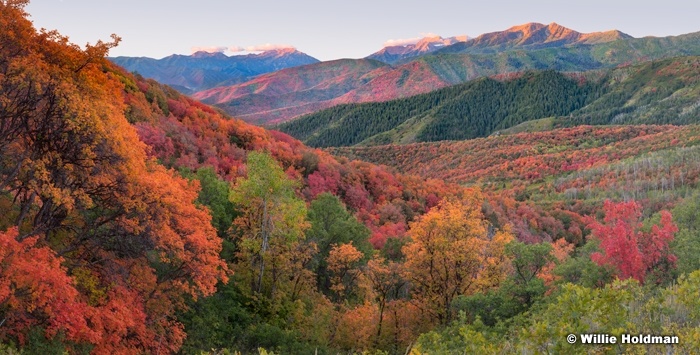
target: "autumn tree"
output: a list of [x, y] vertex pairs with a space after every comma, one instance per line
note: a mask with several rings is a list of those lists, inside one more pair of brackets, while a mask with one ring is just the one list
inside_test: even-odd
[[388, 261], [379, 256], [374, 256], [367, 264], [364, 270], [364, 276], [370, 286], [372, 298], [378, 309], [377, 329], [374, 339], [374, 346], [379, 345], [383, 335], [385, 316], [388, 307], [393, 302], [407, 297], [408, 293], [406, 287], [407, 282], [402, 276], [403, 272], [402, 268], [402, 264], [392, 261]]
[[[14, 223], [20, 227], [20, 238], [48, 232], [63, 227], [67, 217], [76, 209], [84, 209], [109, 198], [109, 188], [115, 186], [115, 181], [125, 163], [121, 143], [130, 133], [126, 122], [118, 122], [121, 109], [119, 87], [108, 80], [101, 68], [106, 52], [120, 41], [117, 36], [112, 43], [99, 42], [82, 50], [54, 31], [37, 33], [25, 17], [23, 0], [0, 3], [0, 22], [5, 30], [0, 37], [0, 149], [0, 189], [10, 192], [19, 209]], [[131, 149], [143, 148], [137, 142]], [[111, 133], [116, 133], [114, 137], [105, 137]]]
[[[1, 1], [0, 6], [0, 137], [0, 223], [10, 228], [3, 236], [7, 252], [2, 263], [4, 290], [0, 317], [14, 324], [12, 328], [0, 326], [0, 338], [22, 341], [33, 326], [52, 337], [62, 330], [68, 340], [93, 345], [95, 353], [154, 353], [177, 352], [185, 336], [175, 313], [185, 308], [183, 300], [213, 294], [216, 283], [227, 280], [226, 266], [220, 258], [221, 242], [212, 226], [210, 213], [195, 204], [199, 183], [186, 181], [147, 157], [144, 145], [124, 116], [123, 83], [114, 77], [114, 68], [104, 56], [120, 41], [115, 35], [110, 43], [101, 42], [81, 48], [54, 31], [35, 31], [24, 10], [27, 1]], [[35, 280], [28, 280], [26, 275], [38, 276]]]
[[328, 269], [330, 276], [331, 285], [330, 289], [336, 294], [335, 301], [339, 302], [343, 300], [347, 301], [357, 292], [356, 285], [361, 272], [359, 267], [364, 254], [354, 247], [352, 243], [347, 244], [333, 245], [329, 253], [327, 260]]
[[7, 335], [15, 336], [24, 341], [24, 328], [34, 326], [45, 326], [52, 336], [60, 331], [65, 333], [69, 339], [76, 341], [88, 341], [96, 337], [95, 331], [89, 327], [84, 315], [89, 307], [86, 303], [81, 303], [72, 278], [67, 275], [65, 268], [61, 266], [62, 258], [56, 256], [54, 251], [47, 247], [36, 247], [37, 237], [27, 238], [21, 242], [16, 240], [18, 233], [17, 228], [13, 228], [8, 231], [0, 232], [0, 294], [0, 314], [5, 331], [0, 331], [1, 339], [6, 340]]
[[239, 258], [239, 275], [249, 283], [252, 292], [272, 297], [284, 278], [288, 278], [294, 274], [289, 269], [301, 264], [305, 266], [313, 252], [300, 250], [301, 245], [307, 225], [306, 218], [306, 207], [303, 201], [297, 198], [295, 190], [298, 186], [298, 182], [289, 178], [275, 160], [267, 153], [249, 152], [247, 161], [247, 178], [238, 178], [229, 198], [241, 209], [241, 215], [234, 220], [234, 228], [238, 236]]
[[317, 285], [319, 290], [326, 293], [330, 292], [331, 283], [327, 259], [333, 247], [352, 243], [353, 247], [362, 253], [361, 260], [367, 262], [374, 249], [368, 241], [370, 232], [368, 228], [359, 222], [343, 205], [339, 198], [328, 193], [321, 193], [311, 202], [308, 213], [310, 227], [306, 232], [306, 241], [315, 243], [318, 249], [318, 253], [313, 258], [310, 266], [317, 276]]
[[574, 245], [569, 243], [563, 238], [561, 238], [551, 244], [552, 250], [550, 254], [551, 255], [549, 263], [548, 263], [541, 268], [537, 275], [541, 279], [543, 280], [546, 286], [551, 287], [555, 281], [559, 280], [560, 276], [555, 274], [554, 272], [557, 266], [569, 260], [571, 254], [574, 249]]
[[473, 191], [461, 199], [446, 199], [411, 225], [409, 234], [413, 241], [403, 247], [403, 252], [406, 256], [405, 275], [411, 283], [414, 298], [418, 305], [431, 314], [433, 319], [442, 324], [448, 324], [453, 318], [451, 307], [452, 302], [457, 296], [483, 291], [498, 285], [504, 278], [506, 274], [507, 261], [504, 255], [504, 246], [514, 238], [510, 233], [502, 231], [490, 231], [481, 211], [482, 196], [479, 192]]
[[667, 211], [662, 211], [660, 224], [653, 226], [650, 232], [642, 231], [641, 206], [635, 201], [615, 203], [607, 199], [604, 205], [605, 216], [602, 223], [592, 219], [588, 226], [591, 230], [592, 236], [600, 241], [601, 252], [593, 253], [590, 258], [599, 265], [609, 265], [615, 268], [620, 279], [633, 278], [643, 283], [648, 273], [663, 264], [674, 268], [676, 257], [669, 252], [669, 245], [678, 229], [672, 221], [671, 214]]

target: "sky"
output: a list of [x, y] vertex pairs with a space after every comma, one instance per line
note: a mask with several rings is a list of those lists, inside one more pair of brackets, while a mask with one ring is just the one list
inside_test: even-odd
[[483, 33], [498, 31], [527, 22], [556, 23], [583, 33], [617, 29], [635, 37], [675, 35], [700, 31], [697, 15], [700, 11], [700, 1], [690, 0], [637, 1], [617, 0], [564, 1], [560, 0], [423, 1], [405, 0], [310, 0], [280, 1], [200, 0], [194, 1], [168, 0], [32, 0], [26, 9], [37, 28], [55, 29], [77, 44], [94, 43], [98, 40], [109, 40], [112, 32], [122, 38], [121, 44], [110, 52], [110, 56], [140, 56], [160, 58], [173, 54], [190, 54], [197, 49], [222, 50], [231, 55], [240, 51], [291, 46], [320, 60], [364, 57], [379, 50], [389, 40], [400, 41], [434, 33], [445, 37], [460, 35], [474, 37]]

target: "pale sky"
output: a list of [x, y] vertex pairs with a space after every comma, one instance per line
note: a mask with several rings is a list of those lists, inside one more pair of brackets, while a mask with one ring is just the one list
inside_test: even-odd
[[534, 0], [449, 1], [445, 0], [418, 1], [412, 0], [293, 0], [281, 1], [199, 0], [195, 1], [167, 0], [33, 0], [27, 8], [37, 28], [56, 29], [80, 45], [100, 39], [109, 40], [109, 35], [114, 33], [122, 37], [122, 43], [111, 52], [110, 56], [143, 56], [159, 58], [173, 54], [190, 54], [194, 48], [216, 47], [235, 48], [252, 48], [266, 44], [291, 46], [321, 60], [364, 57], [380, 49], [386, 41], [419, 37], [423, 34], [432, 33], [446, 37], [465, 34], [474, 37], [483, 33], [498, 31], [527, 22], [556, 23], [581, 32], [593, 32], [617, 29], [635, 37], [675, 35], [700, 31], [700, 0], [635, 1], [625, 0], [590, 0], [586, 1]]

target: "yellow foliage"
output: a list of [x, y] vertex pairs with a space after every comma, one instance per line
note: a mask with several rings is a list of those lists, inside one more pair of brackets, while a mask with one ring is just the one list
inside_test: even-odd
[[492, 231], [483, 217], [481, 210], [482, 196], [480, 192], [473, 190], [460, 199], [445, 199], [434, 209], [412, 224], [409, 232], [412, 242], [403, 247], [403, 252], [406, 257], [406, 277], [411, 281], [416, 301], [420, 307], [431, 314], [433, 319], [442, 324], [447, 324], [452, 319], [451, 302], [455, 297], [484, 291], [497, 285], [505, 278], [508, 264], [504, 254], [505, 245], [514, 239], [509, 231]]

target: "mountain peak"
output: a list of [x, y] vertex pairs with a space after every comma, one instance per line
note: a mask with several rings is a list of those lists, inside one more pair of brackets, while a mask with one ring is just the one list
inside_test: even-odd
[[286, 47], [282, 48], [277, 48], [265, 51], [262, 53], [274, 53], [282, 55], [287, 54], [301, 53], [296, 48], [292, 47]]
[[456, 36], [452, 37], [444, 38], [440, 36], [433, 36], [425, 37], [418, 41], [415, 45], [418, 47], [430, 44], [435, 45], [449, 45], [453, 44], [457, 42], [464, 42], [470, 38], [466, 35]]
[[417, 43], [426, 42], [433, 42], [442, 41], [443, 39], [444, 38], [438, 35], [430, 35], [432, 36], [427, 36], [420, 39]]
[[[546, 25], [539, 23], [533, 22], [529, 22], [524, 24], [514, 26], [502, 32], [520, 32], [525, 36], [529, 35], [534, 32], [546, 27]], [[494, 33], [498, 33], [500, 32], [496, 32]]]
[[551, 23], [546, 26], [547, 27], [551, 29], [549, 30], [555, 30], [559, 29], [570, 30], [570, 29], [555, 22], [551, 22]]
[[463, 45], [456, 46], [447, 51], [452, 52], [490, 50], [519, 47], [552, 47], [579, 44], [587, 44], [604, 43], [633, 37], [616, 30], [604, 32], [586, 33], [581, 33], [554, 22], [545, 25], [537, 22], [530, 22], [523, 24], [511, 27], [505, 30], [483, 34], [468, 42]]
[[196, 58], [218, 58], [222, 59], [229, 58], [224, 53], [220, 52], [197, 51], [191, 55], [191, 57]]
[[610, 31], [598, 32], [590, 33], [582, 35], [581, 40], [582, 43], [591, 44], [611, 42], [617, 40], [635, 38], [618, 30], [608, 30]]
[[519, 44], [524, 45], [536, 43], [544, 43], [565, 40], [575, 40], [582, 35], [578, 32], [553, 22], [547, 25], [534, 22], [528, 23], [512, 27], [503, 32], [506, 34], [519, 34], [520, 42]]
[[379, 51], [366, 58], [378, 60], [390, 64], [396, 63], [402, 60], [433, 52], [446, 46], [454, 44], [458, 42], [465, 42], [470, 38], [465, 35], [444, 38], [438, 35], [431, 35], [422, 38], [414, 42], [398, 43], [386, 46]]
[[266, 59], [270, 59], [279, 60], [277, 59], [285, 60], [289, 58], [306, 58], [312, 62], [315, 62], [319, 61], [300, 51], [293, 47], [286, 48], [277, 48], [268, 50], [258, 53], [254, 53], [248, 54], [257, 58]]

